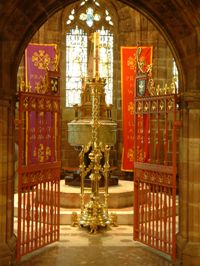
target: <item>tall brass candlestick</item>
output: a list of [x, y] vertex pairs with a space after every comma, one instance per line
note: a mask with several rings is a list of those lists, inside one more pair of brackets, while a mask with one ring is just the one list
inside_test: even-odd
[[[81, 184], [81, 213], [79, 222], [81, 226], [90, 228], [91, 232], [96, 232], [99, 228], [103, 227], [107, 227], [110, 223], [108, 212], [108, 207], [107, 203], [108, 195], [108, 178], [110, 166], [109, 163], [109, 153], [110, 149], [107, 145], [103, 145], [103, 143], [99, 143], [98, 129], [100, 125], [99, 124], [99, 108], [100, 104], [99, 99], [99, 92], [104, 85], [105, 87], [105, 80], [97, 77], [88, 80], [88, 85], [91, 89], [92, 101], [92, 138], [86, 147], [83, 147], [80, 156]], [[90, 200], [86, 205], [85, 202], [84, 181], [86, 176], [88, 173], [91, 181], [91, 189]], [[104, 193], [103, 195], [104, 199], [100, 199], [99, 186], [99, 182], [103, 175], [105, 180]], [[84, 155], [89, 151], [90, 151], [88, 156], [90, 160], [90, 163], [87, 167], [84, 163]], [[104, 156], [104, 165], [102, 165], [101, 161]]]

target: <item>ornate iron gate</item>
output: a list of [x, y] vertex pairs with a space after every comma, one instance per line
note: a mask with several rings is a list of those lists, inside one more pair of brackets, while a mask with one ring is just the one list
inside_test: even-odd
[[60, 196], [60, 169], [61, 165], [60, 160], [60, 106], [59, 83], [58, 73], [54, 72], [48, 71], [47, 79], [41, 86], [39, 91], [31, 92], [31, 88], [26, 87], [21, 83], [19, 94], [19, 140], [18, 174], [19, 178], [18, 185], [18, 228], [17, 251], [17, 260], [20, 260], [21, 256], [53, 242], [59, 240], [59, 220], [60, 204], [59, 200]]
[[177, 217], [176, 208], [177, 203], [176, 192], [177, 164], [177, 141], [178, 111], [177, 96], [174, 81], [169, 88], [166, 84], [165, 88], [155, 87], [152, 80], [150, 80], [150, 85], [147, 89], [147, 76], [141, 76], [136, 78], [136, 93], [134, 102], [135, 112], [134, 122], [135, 126], [134, 132], [135, 140], [134, 187], [134, 239], [163, 252], [171, 256], [174, 261], [176, 258], [176, 221]]

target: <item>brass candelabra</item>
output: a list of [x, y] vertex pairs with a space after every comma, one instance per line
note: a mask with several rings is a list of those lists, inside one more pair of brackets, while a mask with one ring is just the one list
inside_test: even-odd
[[[73, 213], [72, 220], [72, 225], [78, 224], [83, 227], [89, 227], [91, 233], [95, 233], [99, 228], [105, 228], [110, 225], [116, 225], [116, 215], [112, 214], [109, 218], [108, 209], [108, 180], [110, 169], [109, 159], [110, 151], [110, 146], [105, 144], [104, 140], [99, 141], [100, 115], [100, 109], [101, 103], [105, 96], [104, 91], [106, 80], [99, 77], [99, 46], [100, 40], [99, 33], [95, 32], [92, 36], [92, 40], [94, 44], [94, 51], [93, 78], [85, 78], [86, 85], [85, 87], [91, 93], [92, 105], [92, 113], [91, 128], [92, 130], [91, 139], [87, 145], [82, 145], [82, 149], [79, 155], [80, 159], [81, 188], [81, 210], [80, 217], [75, 213]], [[89, 177], [91, 186], [89, 193], [89, 201], [88, 198], [88, 192], [85, 187], [85, 181], [86, 177]], [[99, 182], [101, 178], [104, 178], [104, 184], [103, 193], [100, 193], [99, 188]]]
[[[91, 90], [92, 102], [92, 119], [91, 123], [92, 131], [92, 137], [90, 142], [86, 146], [82, 146], [82, 149], [80, 153], [80, 161], [81, 183], [81, 212], [79, 220], [80, 227], [81, 226], [90, 228], [90, 232], [96, 232], [100, 228], [104, 228], [108, 226], [110, 222], [108, 211], [108, 179], [110, 168], [109, 160], [110, 148], [109, 146], [99, 142], [98, 130], [100, 126], [99, 119], [99, 108], [100, 94], [101, 88], [105, 86], [105, 79], [97, 77], [93, 78], [90, 78], [86, 81]], [[84, 184], [85, 182], [85, 178], [88, 174], [91, 181], [90, 196], [89, 202], [86, 202], [86, 192]], [[101, 178], [104, 178], [103, 199], [100, 197], [99, 186], [99, 182]], [[87, 153], [88, 154], [89, 162], [88, 166], [85, 162], [85, 157]]]

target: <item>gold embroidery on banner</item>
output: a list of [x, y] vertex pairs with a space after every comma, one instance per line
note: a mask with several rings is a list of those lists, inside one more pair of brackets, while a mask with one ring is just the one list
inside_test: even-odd
[[133, 102], [129, 102], [128, 107], [128, 111], [132, 116], [134, 113], [134, 103]]
[[129, 148], [131, 149], [128, 149], [127, 157], [130, 162], [133, 162], [134, 160], [134, 153], [133, 149]]
[[135, 58], [130, 56], [129, 58], [128, 56], [127, 65], [127, 66], [131, 67], [129, 68], [133, 70], [136, 69], [136, 62]]
[[60, 57], [60, 52], [57, 45], [56, 44], [54, 48], [55, 52], [55, 56], [53, 60], [52, 58], [52, 65], [54, 66], [54, 70], [57, 71], [58, 71], [59, 67]]
[[46, 159], [49, 160], [51, 155], [51, 149], [48, 145], [46, 148]]
[[129, 140], [133, 140], [134, 138], [134, 130], [131, 128], [129, 128], [128, 131], [127, 139]]
[[53, 101], [53, 109], [54, 111], [58, 111], [58, 103], [55, 101]]
[[38, 154], [38, 161], [40, 162], [44, 162], [44, 145], [42, 144], [39, 145]]
[[49, 54], [45, 53], [45, 51], [43, 50], [39, 50], [38, 52], [34, 52], [32, 56], [32, 61], [35, 67], [37, 67], [39, 69], [44, 69], [44, 70], [48, 69], [49, 64], [51, 60]]

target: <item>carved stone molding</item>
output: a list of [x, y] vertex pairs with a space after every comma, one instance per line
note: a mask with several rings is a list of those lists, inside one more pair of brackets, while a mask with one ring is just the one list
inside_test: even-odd
[[200, 109], [200, 90], [195, 90], [191, 91], [185, 92], [180, 95], [180, 102], [181, 108], [186, 109], [184, 108], [191, 109]]

